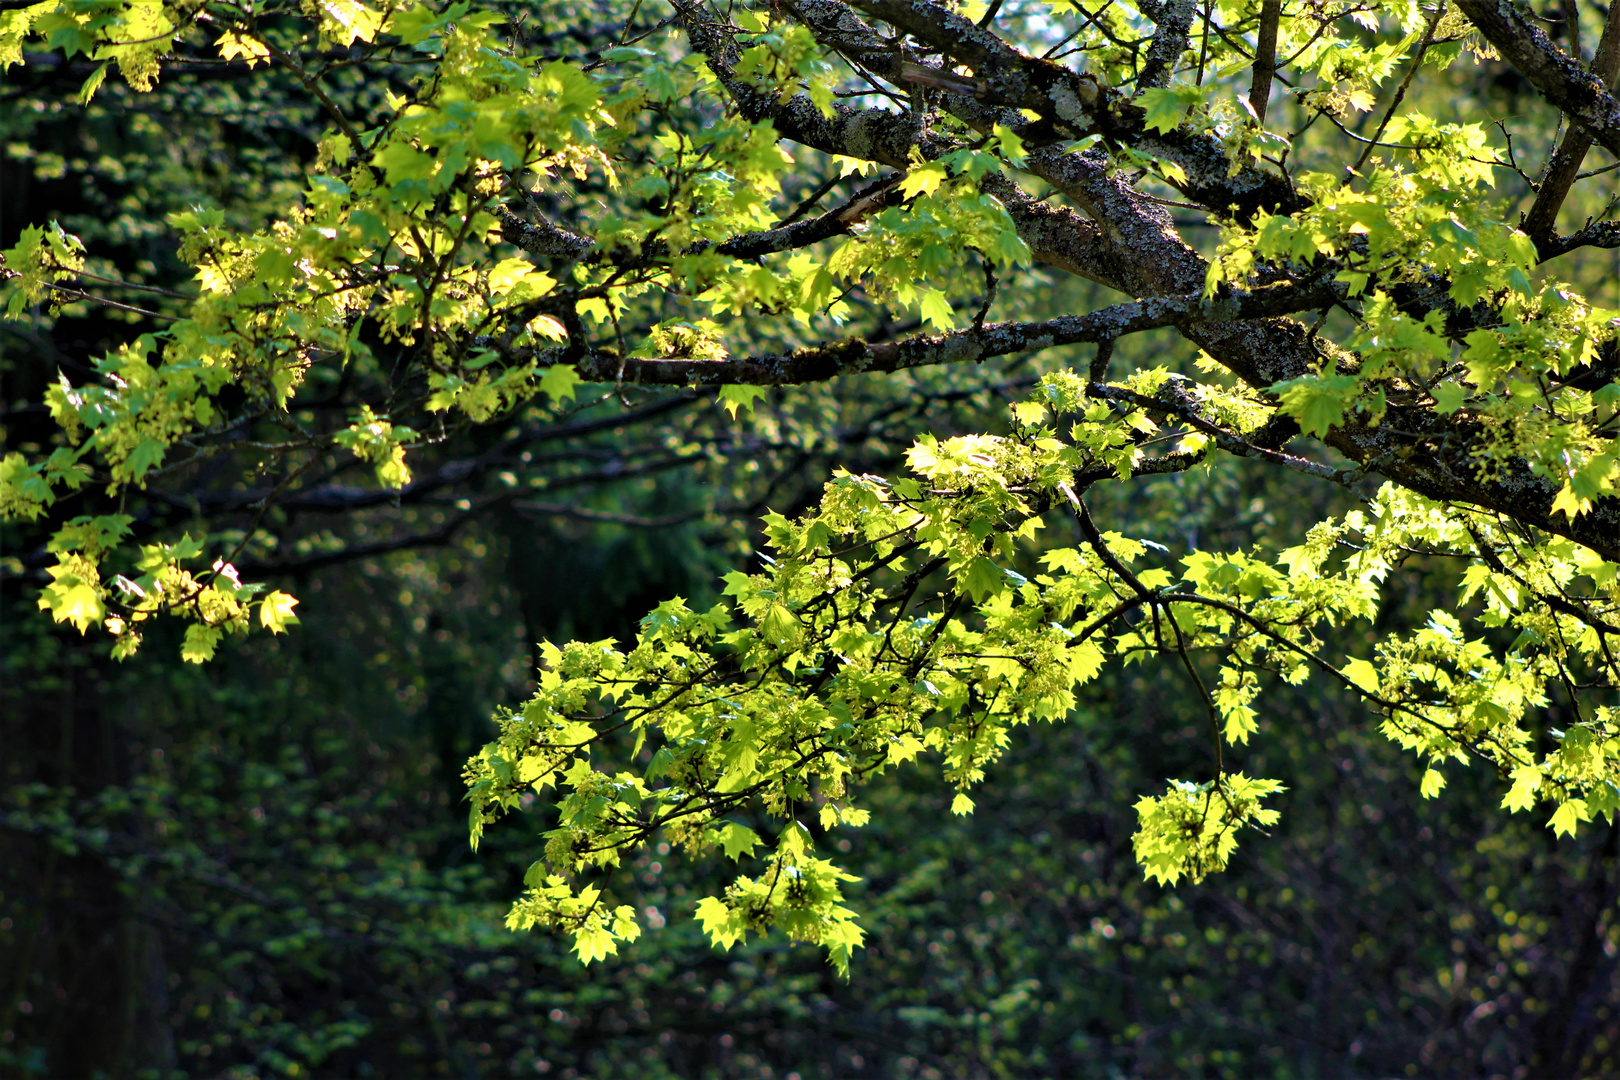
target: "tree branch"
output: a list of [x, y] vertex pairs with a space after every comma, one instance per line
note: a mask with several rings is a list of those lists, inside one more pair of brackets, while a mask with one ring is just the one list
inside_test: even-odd
[[1537, 242], [1538, 256], [1543, 262], [1583, 247], [1592, 247], [1606, 249], [1620, 248], [1620, 222], [1610, 221], [1591, 224], [1577, 232], [1563, 237], [1552, 236]]
[[[1384, 425], [1376, 429], [1354, 415], [1324, 440], [1356, 462], [1430, 498], [1465, 502], [1501, 511], [1529, 525], [1577, 540], [1608, 558], [1620, 558], [1620, 500], [1609, 498], [1575, 521], [1550, 513], [1557, 486], [1530, 473], [1522, 461], [1492, 480], [1481, 479], [1476, 464], [1457, 448], [1472, 445], [1466, 417], [1440, 417], [1424, 407], [1391, 406]], [[1178, 236], [1165, 213], [1108, 173], [1108, 160], [1101, 153], [1067, 154], [1051, 147], [1029, 153], [1026, 167], [1078, 202], [1099, 227], [1074, 231], [1070, 254], [1083, 256], [1082, 273], [1139, 297], [1159, 297], [1201, 290], [1206, 262]], [[1262, 390], [1315, 369], [1327, 347], [1288, 319], [1176, 323], [1184, 335], [1250, 385]], [[770, 364], [725, 371], [739, 381], [764, 384], [872, 370], [897, 370], [920, 363], [958, 362], [988, 355], [975, 343], [951, 338], [949, 355], [938, 340], [915, 339], [908, 348], [868, 362], [864, 349], [812, 350], [804, 356], [769, 358]], [[783, 136], [832, 152], [881, 161], [880, 148], [867, 135], [897, 118], [885, 112], [883, 121], [842, 116], [835, 124], [824, 123], [806, 99], [782, 105], [745, 87], [744, 107], [761, 119], [772, 119]], [[1022, 56], [986, 32], [923, 0], [917, 0], [911, 18], [945, 26], [1011, 64], [1033, 65], [1070, 76], [1066, 69]], [[657, 368], [658, 377], [674, 382], [718, 377], [724, 369], [699, 370], [680, 360]], [[1028, 210], [1014, 214], [1015, 225], [1048, 228], [1047, 243], [1068, 224]], [[904, 17], [902, 0], [862, 0], [862, 9]], [[712, 53], [725, 59], [719, 28], [704, 22], [696, 33], [710, 35]], [[1225, 153], [1215, 151], [1221, 182], [1238, 186], [1244, 174], [1227, 181]], [[796, 127], [806, 113], [814, 115], [811, 131]], [[923, 145], [924, 157], [943, 152], [938, 145]], [[1138, 149], [1152, 149], [1152, 140], [1138, 139]], [[1061, 266], [1065, 260], [1048, 254], [1043, 260]], [[1582, 242], [1598, 242], [1603, 234], [1595, 231]], [[617, 359], [604, 375], [617, 375]], [[585, 360], [605, 366], [605, 357]]]
[[920, 140], [908, 117], [880, 108], [856, 110], [834, 102], [831, 117], [825, 117], [803, 92], [784, 100], [734, 76], [739, 54], [729, 27], [714, 21], [703, 9], [695, 6], [681, 8], [681, 19], [692, 47], [705, 56], [712, 71], [736, 101], [744, 116], [755, 122], [770, 120], [781, 136], [831, 155], [847, 156], [880, 163], [902, 171], [908, 169], [913, 145], [929, 160], [958, 148], [955, 142], [925, 131]]
[[1093, 382], [1086, 387], [1087, 395], [1106, 400], [1124, 402], [1144, 409], [1168, 413], [1198, 431], [1211, 437], [1220, 448], [1237, 456], [1255, 458], [1343, 486], [1348, 486], [1365, 474], [1363, 469], [1337, 469], [1242, 439], [1204, 417], [1179, 384], [1179, 378], [1166, 383], [1157, 397], [1150, 398], [1121, 387]]
[[888, 373], [924, 366], [981, 361], [988, 358], [1081, 343], [1095, 343], [1146, 330], [1188, 324], [1247, 320], [1323, 307], [1338, 299], [1343, 287], [1321, 282], [1308, 287], [1280, 286], [1205, 300], [1201, 292], [1118, 304], [1081, 316], [1063, 316], [1039, 322], [996, 323], [935, 335], [918, 335], [895, 342], [871, 343], [855, 339], [799, 349], [789, 353], [720, 360], [624, 358], [611, 351], [591, 352], [574, 363], [585, 381], [650, 385], [797, 385], [863, 373]]
[[1106, 140], [1179, 165], [1187, 177], [1174, 185], [1189, 199], [1211, 209], [1247, 218], [1262, 208], [1285, 214], [1301, 204], [1286, 177], [1245, 163], [1234, 174], [1223, 144], [1212, 135], [1180, 130], [1162, 134], [1146, 130], [1146, 111], [1119, 91], [1099, 84], [1095, 76], [1074, 72], [1060, 64], [1031, 57], [1006, 44], [993, 33], [928, 0], [855, 0], [855, 7], [910, 34], [972, 68], [980, 84], [976, 96], [980, 102], [1033, 111], [1070, 139], [1096, 134]]
[[1563, 111], [1571, 121], [1584, 127], [1598, 144], [1620, 156], [1620, 101], [1609, 93], [1603, 79], [1589, 71], [1553, 44], [1544, 32], [1506, 0], [1457, 0], [1457, 7], [1466, 14], [1485, 39], [1533, 85], [1549, 103]]
[[[1148, 14], [1158, 27], [1151, 44], [1144, 64], [1137, 77], [1136, 84], [1138, 92], [1144, 89], [1161, 88], [1167, 85], [1177, 62], [1188, 47], [1190, 26], [1196, 10], [1194, 0], [1169, 0]], [[1269, 4], [1280, 4], [1280, 0], [1265, 0]], [[1276, 33], [1273, 28], [1273, 46]]]
[[[1552, 239], [1556, 216], [1575, 181], [1593, 140], [1591, 134], [1583, 128], [1571, 127], [1565, 134], [1539, 188], [1536, 200], [1524, 221], [1523, 230], [1537, 244], [1538, 252]], [[1611, 6], [1599, 44], [1590, 69], [1612, 92], [1616, 86], [1616, 77], [1620, 72], [1620, 11]], [[1576, 10], [1571, 0], [1567, 10]]]
[[1282, 0], [1263, 0], [1249, 95], [1249, 102], [1262, 128], [1265, 121], [1271, 89], [1276, 68], [1276, 43], [1282, 8]]

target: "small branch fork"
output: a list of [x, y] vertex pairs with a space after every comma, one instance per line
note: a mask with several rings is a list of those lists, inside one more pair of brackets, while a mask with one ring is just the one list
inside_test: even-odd
[[1215, 772], [1214, 790], [1220, 793], [1223, 800], [1227, 798], [1224, 787], [1225, 763], [1219, 712], [1204, 682], [1193, 664], [1186, 645], [1186, 639], [1167, 602], [1170, 597], [1160, 589], [1149, 589], [1111, 552], [1085, 504], [1068, 483], [1059, 483], [1058, 489], [1071, 505], [1081, 532], [1086, 541], [1106, 567], [1128, 586], [1136, 595], [1134, 603], [1129, 601], [1117, 607], [1106, 618], [1110, 620], [1124, 613], [1130, 607], [1147, 605], [1156, 617], [1161, 610], [1168, 619], [1175, 638], [1175, 650], [1205, 705], [1209, 721]]
[[1368, 472], [1367, 468], [1338, 469], [1299, 457], [1263, 447], [1244, 440], [1200, 415], [1195, 405], [1182, 394], [1180, 401], [1159, 397], [1150, 398], [1125, 388], [1109, 384], [1090, 383], [1086, 388], [1087, 395], [1105, 400], [1125, 403], [1145, 409], [1169, 413], [1196, 430], [1211, 437], [1221, 449], [1238, 456], [1256, 458], [1347, 487], [1362, 479]]
[[1175, 639], [1173, 647], [1206, 707], [1216, 774], [1215, 789], [1226, 798], [1221, 780], [1225, 776], [1224, 744], [1218, 707], [1191, 659], [1187, 637], [1171, 609], [1176, 603], [1210, 607], [1251, 628], [1275, 647], [1295, 655], [1390, 715], [1403, 713], [1422, 725], [1446, 729], [1413, 705], [1361, 688], [1323, 657], [1279, 632], [1265, 621], [1232, 603], [1190, 591], [1149, 588], [1109, 549], [1087, 506], [1071, 485], [1062, 482], [1056, 487], [1072, 508], [1084, 539], [1104, 565], [1134, 593], [1089, 625], [1071, 641], [1071, 647], [1085, 641], [1102, 628], [1136, 608], [1147, 607], [1153, 612], [1156, 626], [1159, 612], [1165, 615]]

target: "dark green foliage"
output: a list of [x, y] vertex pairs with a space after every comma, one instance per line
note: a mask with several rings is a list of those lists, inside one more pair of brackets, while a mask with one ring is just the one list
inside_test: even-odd
[[[454, 764], [482, 734], [487, 709], [522, 692], [527, 654], [503, 558], [471, 539], [439, 556], [397, 556], [368, 573], [331, 572], [309, 581], [303, 632], [253, 644], [201, 669], [138, 658], [119, 670], [28, 620], [6, 620], [6, 755], [4, 970], [29, 973], [13, 990], [9, 1069], [49, 1076], [131, 1075], [276, 1076], [291, 1062], [315, 1077], [431, 1075], [780, 1076], [1387, 1076], [1508, 1075], [1549, 1037], [1555, 1011], [1575, 1017], [1568, 1044], [1596, 1076], [1616, 1026], [1610, 935], [1594, 904], [1616, 879], [1608, 829], [1553, 846], [1531, 822], [1479, 810], [1494, 780], [1466, 772], [1435, 802], [1418, 800], [1412, 766], [1385, 740], [1368, 740], [1358, 703], [1293, 691], [1244, 765], [1297, 777], [1273, 837], [1249, 845], [1226, 875], [1173, 891], [1143, 882], [1130, 849], [1133, 795], [1153, 777], [1189, 770], [1206, 754], [1201, 720], [1182, 686], [1134, 674], [1107, 682], [1077, 721], [1031, 729], [979, 790], [973, 817], [952, 817], [948, 792], [914, 772], [872, 790], [873, 823], [840, 858], [865, 880], [851, 891], [872, 933], [845, 984], [811, 951], [773, 939], [714, 953], [688, 916], [724, 862], [651, 851], [633, 865], [635, 904], [659, 910], [636, 946], [586, 972], [557, 938], [505, 932], [499, 921], [532, 848], [521, 830], [496, 830], [474, 861], [462, 837]], [[1237, 475], [1185, 528], [1240, 521], [1257, 492]], [[1575, 965], [1596, 928], [1596, 970]], [[61, 715], [80, 717], [63, 743]]]

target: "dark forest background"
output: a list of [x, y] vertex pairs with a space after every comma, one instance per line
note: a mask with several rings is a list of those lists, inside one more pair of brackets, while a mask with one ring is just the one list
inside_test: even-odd
[[[155, 631], [138, 658], [115, 664], [105, 641], [53, 626], [33, 608], [46, 522], [0, 530], [0, 1075], [59, 1078], [481, 1077], [644, 1078], [1572, 1077], [1620, 1074], [1616, 830], [1603, 824], [1559, 842], [1537, 818], [1499, 813], [1500, 780], [1460, 769], [1438, 799], [1418, 798], [1419, 764], [1382, 738], [1361, 705], [1321, 686], [1269, 688], [1246, 770], [1288, 782], [1275, 834], [1250, 838], [1229, 872], [1172, 890], [1145, 883], [1129, 849], [1138, 794], [1206, 767], [1202, 713], [1189, 687], [1140, 666], [1108, 675], [1067, 722], [1027, 731], [960, 819], [926, 769], [884, 778], [868, 799], [874, 818], [847, 854], [869, 939], [843, 983], [815, 950], [769, 938], [721, 954], [707, 945], [689, 916], [718, 866], [657, 847], [621, 882], [649, 929], [632, 949], [586, 971], [556, 938], [508, 933], [501, 918], [537, 848], [539, 824], [520, 818], [468, 850], [460, 766], [491, 734], [490, 713], [527, 696], [538, 639], [628, 637], [649, 607], [673, 593], [712, 602], [717, 575], [753, 558], [758, 513], [803, 509], [834, 466], [891, 473], [916, 434], [994, 430], [1037, 374], [1074, 358], [1046, 357], [770, 393], [753, 418], [733, 421], [702, 391], [585, 401], [572, 414], [498, 422], [443, 450], [459, 486], [346, 505], [278, 510], [279, 548], [255, 551], [240, 569], [300, 596], [302, 624], [285, 637], [251, 636], [202, 668], [178, 663], [178, 643]], [[164, 215], [202, 203], [250, 229], [292, 205], [324, 122], [293, 84], [271, 72], [180, 62], [145, 96], [110, 78], [88, 108], [73, 100], [91, 65], [32, 55], [0, 85], [0, 249], [28, 225], [55, 218], [87, 242], [93, 264], [154, 287], [184, 287]], [[1298, 542], [1297, 525], [1349, 507], [1343, 492], [1303, 488], [1228, 459], [1211, 470], [1096, 495], [1113, 528], [1168, 544], [1172, 560], [1202, 545]], [[82, 382], [93, 357], [146, 328], [139, 316], [80, 304], [0, 325], [0, 400], [7, 446], [49, 442], [42, 392], [59, 370]], [[1461, 65], [1437, 91], [1501, 113], [1534, 108], [1501, 67]], [[1445, 601], [1439, 569], [1415, 562], [1385, 584], [1392, 619], [1412, 620]], [[1022, 311], [1084, 311], [1101, 301], [1089, 285], [1039, 278]], [[560, 50], [588, 47], [614, 5], [555, 5]], [[206, 506], [153, 496], [141, 524], [177, 536]], [[1122, 344], [1118, 359], [1191, 364], [1165, 337]], [[385, 84], [355, 74], [346, 93], [362, 111]]]

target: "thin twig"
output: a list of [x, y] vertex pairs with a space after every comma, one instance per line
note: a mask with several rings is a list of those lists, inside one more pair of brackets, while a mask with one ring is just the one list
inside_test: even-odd
[[1442, 0], [1430, 16], [1417, 52], [1400, 85], [1390, 105], [1374, 134], [1350, 171], [1358, 174], [1402, 102], [1433, 40], [1435, 29], [1446, 8], [1446, 3]]

